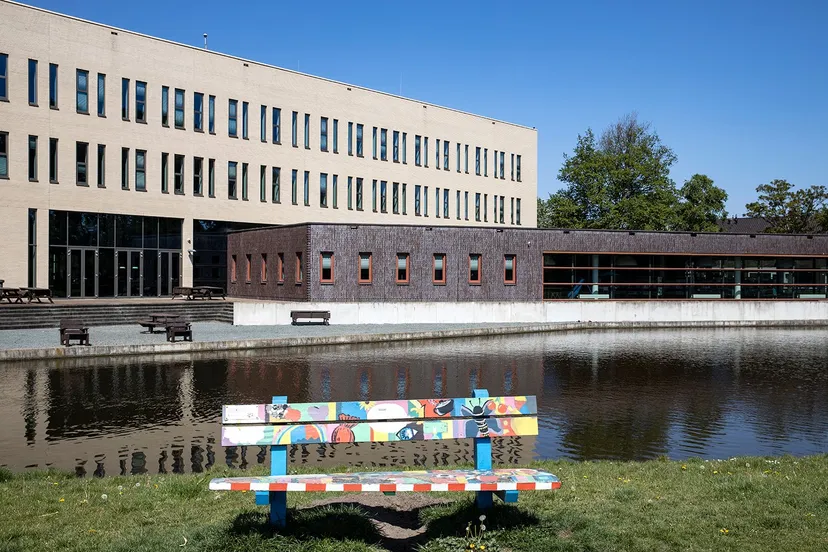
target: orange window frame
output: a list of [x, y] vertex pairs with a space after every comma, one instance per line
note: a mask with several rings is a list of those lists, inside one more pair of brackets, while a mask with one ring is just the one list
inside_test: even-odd
[[[437, 285], [445, 285], [446, 283], [447, 266], [446, 265], [446, 254], [438, 254], [433, 254], [432, 271], [432, 275], [433, 283]], [[436, 279], [436, 261], [438, 257], [442, 259], [442, 279]]]
[[[373, 257], [372, 253], [359, 253], [358, 262], [358, 284], [372, 284], [373, 276]], [[363, 255], [367, 255], [369, 264], [368, 265], [368, 278], [363, 280], [362, 275], [362, 261]]]
[[249, 283], [251, 282], [251, 278], [252, 270], [251, 266], [252, 264], [252, 256], [251, 254], [247, 254], [245, 255], [246, 263], [246, 282]]
[[[469, 254], [468, 280], [469, 284], [474, 285], [480, 285], [482, 281], [482, 254]], [[472, 258], [476, 258], [478, 266], [477, 271], [477, 279], [472, 280], [472, 270], [471, 266], [472, 262]]]
[[[398, 253], [395, 259], [396, 260], [395, 273], [395, 280], [397, 284], [410, 284], [410, 275], [411, 271], [410, 262], [410, 253]], [[399, 260], [404, 257], [405, 259], [405, 279], [399, 279]]]
[[266, 283], [268, 278], [267, 254], [262, 252], [261, 256], [260, 279], [262, 283]]
[[[320, 275], [320, 283], [325, 284], [333, 284], [335, 275], [334, 270], [334, 256], [333, 252], [321, 252], [319, 257]], [[323, 260], [326, 255], [329, 255], [331, 263], [330, 268], [330, 278], [326, 280], [323, 276]]]
[[295, 282], [297, 285], [303, 283], [303, 277], [304, 273], [302, 263], [303, 265], [302, 252], [296, 252], [295, 265]]
[[230, 276], [231, 282], [236, 282], [237, 280], [237, 259], [236, 255], [232, 255], [231, 258]]
[[[504, 284], [509, 285], [516, 285], [516, 274], [517, 264], [516, 255], [512, 254], [508, 254], [504, 256], [504, 273], [503, 271], [504, 279]], [[507, 270], [507, 262], [510, 258], [512, 262], [512, 278], [508, 279], [506, 274]]]
[[285, 279], [284, 260], [284, 253], [277, 253], [277, 283], [283, 284]]

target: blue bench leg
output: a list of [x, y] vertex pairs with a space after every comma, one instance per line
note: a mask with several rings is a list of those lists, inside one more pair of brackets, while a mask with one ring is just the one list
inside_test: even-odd
[[478, 491], [476, 494], [476, 504], [479, 509], [487, 509], [493, 506], [493, 491]]
[[[286, 516], [287, 492], [283, 491], [273, 491], [267, 493], [270, 507], [270, 513], [269, 520], [271, 525], [278, 527], [284, 527], [286, 524]], [[271, 446], [271, 475], [286, 475], [288, 459], [287, 454], [287, 446], [282, 445], [280, 446]], [[287, 396], [272, 396], [272, 404], [281, 404], [287, 402]]]
[[[474, 448], [475, 470], [492, 470], [491, 443], [491, 439], [487, 437], [474, 439]], [[476, 504], [479, 509], [487, 509], [493, 506], [493, 491], [477, 491], [476, 496]], [[483, 389], [474, 389], [472, 395], [476, 398], [487, 398], [489, 395], [487, 390]]]
[[270, 524], [279, 527], [284, 527], [286, 524], [286, 515], [287, 493], [283, 491], [276, 491], [272, 492], [269, 492], [270, 510]]
[[518, 491], [513, 490], [511, 491], [498, 491], [497, 496], [505, 503], [518, 503]]

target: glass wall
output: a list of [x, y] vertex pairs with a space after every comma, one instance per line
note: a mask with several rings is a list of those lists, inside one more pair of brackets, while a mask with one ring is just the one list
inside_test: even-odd
[[673, 255], [631, 255], [546, 252], [543, 256], [543, 296], [545, 300], [586, 298], [595, 299], [812, 299], [825, 298], [828, 293], [828, 268], [825, 257], [784, 257]]
[[195, 252], [192, 257], [193, 269], [193, 286], [215, 286], [227, 289], [227, 233], [231, 231], [265, 227], [269, 225], [206, 220], [193, 220], [193, 248]]

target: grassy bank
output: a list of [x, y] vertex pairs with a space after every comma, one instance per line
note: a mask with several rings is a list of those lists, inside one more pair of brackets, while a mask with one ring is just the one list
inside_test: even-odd
[[[828, 550], [828, 455], [804, 458], [742, 458], [724, 461], [658, 461], [639, 463], [599, 462], [591, 463], [543, 462], [535, 465], [557, 474], [564, 484], [560, 491], [523, 493], [517, 506], [499, 506], [487, 512], [486, 550], [732, 550], [737, 551]], [[470, 494], [448, 493], [433, 497], [445, 503], [412, 509], [406, 514], [426, 527], [424, 534], [407, 538], [387, 538], [371, 523], [370, 518], [393, 518], [392, 506], [405, 504], [405, 497], [375, 497], [371, 507], [358, 504], [361, 495], [346, 495], [347, 504], [311, 505], [332, 497], [324, 494], [289, 493], [289, 530], [276, 535], [267, 528], [264, 508], [254, 506], [252, 493], [208, 491], [208, 479], [227, 473], [219, 469], [207, 474], [118, 477], [99, 479], [78, 479], [65, 473], [0, 473], [0, 551], [154, 551], [158, 550], [255, 551], [319, 551], [402, 550], [421, 546], [427, 551], [460, 550], [464, 541], [445, 538], [464, 535], [468, 522], [479, 518]]]

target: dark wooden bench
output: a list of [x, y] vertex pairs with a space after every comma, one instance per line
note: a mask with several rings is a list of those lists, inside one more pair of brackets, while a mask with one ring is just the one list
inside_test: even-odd
[[27, 295], [18, 288], [0, 288], [0, 302], [4, 299], [8, 301], [9, 304], [14, 303], [23, 303], [23, 300]]
[[37, 300], [38, 303], [42, 303], [41, 298], [46, 298], [51, 303], [53, 303], [51, 290], [47, 288], [41, 288], [25, 287], [20, 289], [24, 294], [30, 304], [33, 300]]
[[213, 286], [199, 286], [192, 289], [191, 299], [200, 298], [210, 300], [214, 297], [220, 297], [224, 300], [226, 297], [224, 289], [225, 288]]
[[160, 313], [151, 313], [149, 319], [138, 321], [138, 324], [145, 328], [147, 328], [149, 333], [154, 333], [156, 327], [165, 327], [169, 324], [179, 322], [181, 321], [181, 316], [172, 314]]
[[[208, 486], [212, 490], [256, 491], [256, 504], [270, 505], [270, 523], [284, 527], [286, 520], [286, 493], [290, 491], [305, 492], [382, 492], [473, 491], [477, 493], [476, 502], [481, 510], [492, 506], [495, 493], [505, 502], [516, 502], [520, 491], [558, 489], [561, 481], [551, 473], [525, 468], [492, 469], [491, 438], [538, 435], [536, 398], [531, 396], [489, 398], [487, 390], [475, 390], [473, 398], [357, 402], [287, 403], [287, 397], [274, 396], [271, 404], [223, 406], [222, 446], [271, 446], [271, 475], [267, 477], [246, 477], [213, 479]], [[450, 470], [287, 475], [287, 446], [293, 444], [317, 444], [414, 441], [474, 438], [475, 466], [473, 470]]]
[[166, 337], [168, 342], [175, 342], [176, 337], [181, 337], [185, 341], [192, 341], [192, 332], [190, 323], [184, 322], [173, 322], [166, 325]]
[[60, 322], [60, 340], [62, 345], [66, 346], [70, 346], [72, 340], [76, 340], [81, 345], [90, 345], [88, 327], [83, 324], [80, 320], [74, 319], [62, 319]]
[[177, 287], [173, 287], [171, 297], [171, 299], [175, 299], [175, 297], [180, 295], [185, 299], [190, 298], [192, 294], [192, 287], [187, 287], [179, 286]]
[[330, 311], [312, 310], [295, 310], [291, 311], [292, 325], [297, 325], [298, 319], [321, 320], [324, 325], [329, 325], [330, 316]]

